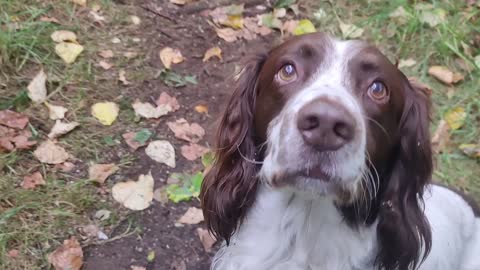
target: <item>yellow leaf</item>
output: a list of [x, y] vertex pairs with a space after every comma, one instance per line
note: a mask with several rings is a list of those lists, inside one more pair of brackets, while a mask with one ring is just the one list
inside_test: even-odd
[[55, 52], [62, 58], [65, 63], [70, 64], [74, 62], [78, 56], [83, 50], [84, 49], [81, 45], [73, 43], [62, 42], [58, 44], [57, 44], [55, 48]]
[[205, 52], [205, 54], [203, 60], [203, 62], [207, 62], [210, 58], [214, 57], [218, 57], [220, 60], [224, 60], [222, 58], [222, 50], [218, 47], [213, 47], [209, 49]]
[[80, 6], [85, 7], [86, 7], [87, 3], [87, 0], [71, 0], [72, 2]]
[[98, 103], [94, 104], [91, 108], [92, 115], [96, 118], [104, 125], [111, 125], [116, 119], [118, 115], [119, 109], [118, 105], [116, 103], [110, 102], [101, 102], [103, 103]]
[[311, 21], [307, 19], [302, 19], [304, 20], [300, 20], [293, 31], [293, 34], [296, 35], [302, 35], [304, 34], [316, 32], [316, 31], [315, 27]]
[[165, 68], [170, 69], [172, 64], [182, 63], [185, 59], [182, 55], [180, 51], [177, 49], [173, 49], [169, 47], [165, 47], [160, 51], [159, 55], [162, 62], [165, 67]]
[[60, 30], [53, 32], [51, 35], [51, 39], [55, 42], [59, 43], [64, 42], [77, 42], [77, 38], [76, 34], [70, 31], [64, 30]]
[[227, 19], [220, 22], [222, 25], [230, 27], [235, 29], [239, 29], [243, 28], [243, 17], [240, 15], [228, 15]]
[[446, 113], [444, 118], [451, 130], [456, 130], [463, 126], [466, 116], [467, 115], [464, 108], [460, 107], [456, 107]]
[[200, 113], [208, 113], [208, 107], [204, 105], [198, 105], [194, 107], [195, 111], [199, 112]]

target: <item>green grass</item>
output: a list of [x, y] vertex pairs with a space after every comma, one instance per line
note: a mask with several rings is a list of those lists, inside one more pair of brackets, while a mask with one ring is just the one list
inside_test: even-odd
[[[436, 158], [436, 169], [434, 178], [470, 192], [480, 201], [480, 164], [478, 159], [468, 157], [459, 150], [458, 146], [463, 143], [480, 143], [480, 66], [475, 66], [473, 57], [480, 55], [480, 43], [473, 44], [474, 37], [480, 38], [480, 8], [468, 8], [465, 1], [431, 1], [434, 7], [444, 9], [447, 15], [442, 23], [435, 27], [431, 27], [421, 22], [421, 12], [415, 9], [415, 5], [411, 1], [399, 0], [392, 1], [347, 1], [345, 7], [333, 2], [309, 1], [310, 13], [311, 17], [320, 10], [321, 15], [315, 22], [319, 30], [328, 32], [341, 37], [339, 22], [354, 24], [364, 29], [364, 34], [361, 38], [367, 40], [376, 45], [394, 62], [400, 59], [412, 58], [417, 62], [415, 66], [403, 69], [406, 75], [418, 78], [433, 88], [434, 118], [432, 129], [433, 134], [438, 122], [448, 110], [458, 106], [465, 108], [467, 117], [462, 128], [450, 132], [450, 144]], [[462, 73], [465, 77], [464, 81], [453, 86], [447, 86], [428, 75], [428, 68], [433, 65], [443, 65], [455, 71]], [[401, 6], [412, 16], [403, 24], [400, 24], [388, 15]], [[471, 66], [471, 71], [464, 70], [457, 62], [459, 58]], [[453, 95], [449, 98], [447, 94], [449, 88], [453, 88]]]

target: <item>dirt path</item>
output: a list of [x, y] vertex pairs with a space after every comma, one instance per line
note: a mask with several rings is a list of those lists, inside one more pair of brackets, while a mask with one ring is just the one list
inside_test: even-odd
[[[166, 46], [180, 49], [187, 60], [173, 68], [179, 74], [197, 75], [198, 84], [176, 89], [165, 85], [161, 80], [145, 80], [138, 86], [127, 90], [128, 97], [133, 100], [137, 98], [144, 100], [155, 98], [164, 91], [177, 98], [181, 106], [180, 110], [161, 119], [156, 126], [157, 137], [171, 141], [177, 150], [183, 143], [173, 136], [166, 126], [166, 122], [181, 118], [201, 124], [207, 132], [203, 144], [208, 145], [214, 131], [214, 122], [226, 99], [233, 90], [229, 79], [244, 56], [267, 48], [275, 36], [273, 35], [247, 42], [243, 40], [231, 44], [219, 39], [213, 29], [207, 22], [207, 18], [196, 12], [191, 15], [177, 15], [174, 10], [163, 9], [160, 16], [147, 10], [167, 6], [166, 1], [144, 1], [137, 9], [137, 15], [143, 20], [144, 28], [136, 35], [144, 41], [141, 50], [146, 52], [148, 69], [159, 71], [162, 67], [157, 54], [160, 49]], [[85, 270], [103, 269], [108, 270], [130, 269], [132, 265], [145, 267], [149, 269], [207, 269], [213, 252], [209, 253], [205, 252], [196, 232], [197, 227], [205, 226], [186, 225], [182, 227], [174, 226], [177, 219], [191, 206], [199, 207], [198, 200], [190, 203], [182, 203], [176, 204], [169, 202], [164, 206], [156, 202], [147, 210], [134, 214], [130, 219], [142, 228], [141, 232], [106, 244], [85, 248]], [[149, 159], [142, 150], [138, 150], [139, 162], [132, 165], [126, 174], [132, 176], [151, 171], [155, 181], [155, 189], [165, 184], [162, 180], [167, 178], [169, 173], [191, 171], [200, 166], [182, 158], [177, 159], [177, 167], [172, 170]], [[205, 51], [214, 46], [222, 47], [223, 54], [223, 62], [215, 60], [204, 63], [202, 59]], [[198, 104], [208, 105], [209, 115], [196, 113], [193, 109]], [[114, 232], [112, 236], [121, 235], [127, 225], [125, 221]], [[147, 256], [149, 251], [155, 251], [155, 261], [147, 262]], [[255, 14], [255, 8], [249, 7], [245, 12]], [[208, 1], [212, 5], [215, 1]]]

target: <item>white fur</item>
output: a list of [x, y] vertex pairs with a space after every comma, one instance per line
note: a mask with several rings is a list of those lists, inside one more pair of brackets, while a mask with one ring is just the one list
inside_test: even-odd
[[[211, 268], [215, 270], [361, 270], [374, 270], [373, 262], [377, 247], [376, 236], [376, 223], [368, 227], [362, 227], [357, 231], [345, 224], [339, 212], [328, 198], [307, 199], [285, 190], [274, 190], [266, 186], [262, 186], [256, 201], [247, 218], [228, 246], [223, 246], [215, 258]], [[446, 188], [438, 186], [432, 186], [425, 196], [425, 212], [432, 228], [433, 243], [432, 250], [420, 270], [480, 270], [480, 219], [474, 217], [473, 212], [466, 202], [459, 196]]]

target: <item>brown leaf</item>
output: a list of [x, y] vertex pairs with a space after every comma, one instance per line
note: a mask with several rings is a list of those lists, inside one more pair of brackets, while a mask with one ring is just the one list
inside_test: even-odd
[[89, 179], [93, 180], [98, 183], [103, 184], [109, 176], [113, 174], [120, 169], [119, 168], [119, 167], [112, 163], [110, 164], [94, 164], [89, 167]]
[[195, 111], [199, 113], [203, 113], [207, 114], [208, 112], [208, 107], [205, 105], [198, 105], [194, 107]]
[[59, 20], [54, 17], [43, 16], [41, 17], [40, 17], [39, 21], [44, 22], [49, 22], [53, 23], [60, 24]]
[[128, 133], [124, 133], [122, 136], [124, 139], [127, 145], [133, 149], [133, 150], [137, 150], [138, 148], [143, 146], [147, 144], [145, 143], [141, 144], [141, 143], [136, 140], [135, 141], [136, 133], [137, 132], [126, 132]]
[[7, 256], [11, 258], [17, 258], [19, 254], [19, 250], [17, 249], [12, 249], [8, 251]]
[[181, 148], [181, 154], [188, 160], [192, 161], [197, 159], [202, 156], [209, 151], [209, 149], [200, 145], [196, 144], [192, 144], [188, 145], [183, 145]]
[[442, 119], [439, 123], [437, 128], [434, 133], [431, 140], [432, 144], [432, 147], [435, 153], [440, 153], [448, 142], [449, 142], [449, 127], [446, 121]]
[[200, 141], [203, 137], [205, 135], [205, 131], [199, 124], [195, 123], [189, 124], [185, 119], [181, 118], [175, 122], [167, 122], [168, 127], [172, 130], [177, 138], [182, 139], [186, 141], [196, 143]]
[[28, 117], [22, 114], [9, 110], [4, 110], [0, 111], [0, 125], [2, 125], [13, 128], [20, 129], [24, 129], [28, 123], [29, 121]]
[[53, 265], [56, 270], [80, 270], [83, 264], [83, 252], [77, 239], [73, 236], [69, 239], [65, 240], [62, 246], [58, 247], [55, 251], [48, 255], [48, 259], [49, 263]]
[[105, 70], [109, 70], [112, 66], [113, 65], [107, 62], [102, 60], [102, 61], [99, 62], [99, 66], [103, 68]]
[[17, 135], [11, 139], [11, 143], [12, 142], [15, 144], [15, 148], [20, 149], [28, 149], [30, 148], [38, 142], [35, 140], [31, 140], [32, 135], [30, 131], [28, 130], [23, 130]]
[[103, 50], [99, 52], [99, 55], [103, 58], [108, 59], [113, 57], [114, 55], [113, 51], [111, 50]]
[[59, 169], [63, 172], [67, 172], [67, 173], [72, 171], [75, 167], [75, 164], [74, 164], [70, 162], [65, 162], [55, 165], [55, 168]]
[[52, 128], [48, 136], [49, 139], [53, 139], [61, 136], [66, 134], [70, 132], [78, 126], [81, 125], [77, 122], [69, 122], [71, 123], [62, 122], [61, 120], [57, 120], [55, 124]]
[[178, 221], [179, 223], [186, 224], [197, 224], [203, 221], [204, 219], [202, 210], [198, 208], [194, 207], [189, 207], [187, 211], [185, 213]]
[[177, 111], [180, 107], [180, 106], [176, 98], [169, 95], [165, 92], [162, 92], [156, 102], [157, 106], [165, 105], [169, 105], [172, 109], [172, 112]]
[[459, 73], [454, 72], [448, 69], [447, 67], [443, 66], [431, 66], [428, 71], [429, 75], [433, 76], [435, 78], [443, 83], [448, 84], [453, 84], [458, 82], [464, 79], [463, 75]]
[[65, 149], [49, 140], [45, 141], [41, 144], [41, 145], [37, 147], [33, 154], [40, 162], [50, 164], [57, 164], [62, 163], [68, 159], [69, 158], [69, 154], [65, 151]]
[[242, 30], [236, 30], [229, 28], [215, 28], [215, 30], [218, 36], [227, 42], [231, 43], [232, 42], [236, 41], [237, 39], [243, 35]]
[[165, 68], [170, 69], [172, 64], [177, 64], [182, 62], [186, 59], [182, 56], [180, 50], [171, 48], [169, 47], [165, 47], [159, 52], [159, 56]]
[[34, 174], [24, 176], [23, 180], [21, 184], [22, 188], [25, 189], [35, 189], [37, 186], [41, 185], [45, 185], [46, 183], [41, 173], [39, 172], [32, 173]]
[[221, 61], [223, 61], [222, 56], [222, 50], [218, 47], [212, 47], [205, 52], [204, 57], [202, 61], [205, 62], [207, 62], [210, 58], [215, 57], [216, 57]]
[[197, 230], [196, 230], [201, 242], [203, 247], [206, 252], [210, 252], [212, 247], [216, 242], [217, 241], [213, 235], [207, 230], [202, 228], [197, 228]]
[[126, 77], [126, 71], [124, 69], [120, 69], [119, 72], [119, 81], [121, 81], [123, 85], [125, 85], [126, 86], [131, 84], [132, 83], [128, 81]]

